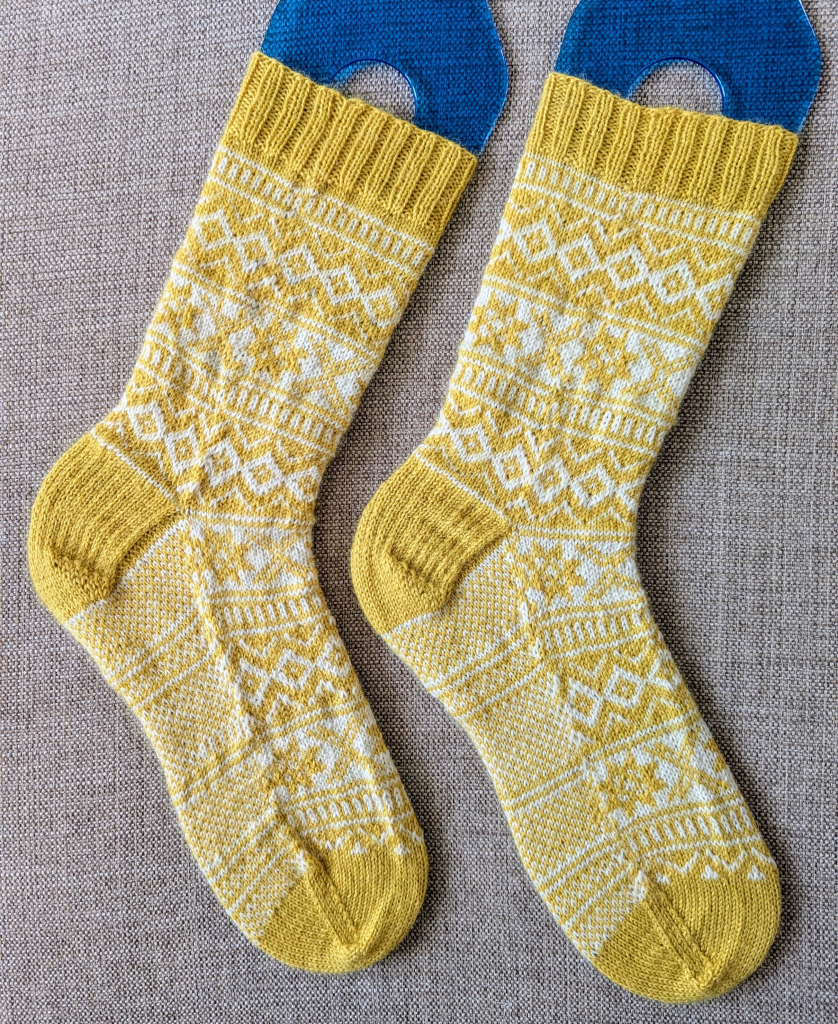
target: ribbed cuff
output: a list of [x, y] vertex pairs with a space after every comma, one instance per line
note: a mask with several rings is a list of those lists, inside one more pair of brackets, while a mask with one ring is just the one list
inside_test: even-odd
[[377, 214], [409, 221], [413, 232], [433, 245], [437, 241], [476, 166], [476, 157], [458, 145], [356, 99], [347, 99], [335, 90], [316, 83], [259, 52], [253, 56], [223, 137], [224, 144], [247, 155], [299, 185], [326, 190]]
[[783, 128], [733, 120], [722, 116], [683, 111], [679, 109], [645, 107], [573, 77], [552, 72], [547, 80], [527, 147], [528, 154], [547, 157], [604, 182], [624, 188], [704, 204], [726, 210], [763, 216], [784, 180], [797, 145], [797, 136]]

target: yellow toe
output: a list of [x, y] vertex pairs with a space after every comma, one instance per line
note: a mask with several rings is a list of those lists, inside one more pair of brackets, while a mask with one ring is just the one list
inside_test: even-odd
[[741, 872], [712, 879], [689, 877], [660, 886], [650, 883], [645, 895], [606, 943], [594, 961], [596, 967], [616, 983], [638, 995], [665, 1002], [682, 1003], [698, 1001], [724, 994], [749, 976], [764, 960], [776, 934], [780, 913], [780, 890], [776, 867], [761, 867], [762, 880], [754, 881]]
[[417, 844], [409, 853], [399, 854], [388, 848], [361, 853], [327, 852], [320, 855], [319, 863], [313, 863], [278, 907], [257, 943], [263, 951], [289, 965], [320, 973], [343, 973], [364, 968], [378, 961], [398, 945], [412, 926], [424, 900], [427, 883], [428, 866], [425, 845]]

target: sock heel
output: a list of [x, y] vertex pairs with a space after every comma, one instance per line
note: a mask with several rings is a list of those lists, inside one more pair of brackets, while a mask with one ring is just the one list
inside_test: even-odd
[[417, 615], [436, 610], [448, 602], [463, 576], [509, 532], [509, 523], [487, 505], [427, 466], [415, 454], [379, 489], [363, 513], [351, 550], [351, 569], [354, 586], [363, 610], [374, 629], [383, 634]]
[[106, 597], [115, 585], [120, 564], [133, 546], [157, 524], [177, 511], [176, 506], [153, 485], [88, 434], [67, 451], [46, 477], [34, 502], [28, 541], [30, 574], [39, 597], [62, 623], [95, 601]]

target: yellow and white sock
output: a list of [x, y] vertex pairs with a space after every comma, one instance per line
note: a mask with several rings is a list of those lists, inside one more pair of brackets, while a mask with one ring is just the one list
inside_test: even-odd
[[363, 514], [352, 549], [353, 584], [370, 623], [470, 733], [491, 774], [525, 866], [555, 917], [579, 949], [607, 976], [636, 993], [666, 1001], [691, 1001], [722, 993], [751, 973], [766, 955], [778, 923], [780, 896], [776, 866], [652, 619], [635, 564], [635, 517], [642, 486], [771, 201], [785, 178], [797, 138], [784, 130], [671, 109], [646, 109], [579, 80], [553, 73], [548, 80], [437, 426], [404, 465], [380, 488]]
[[476, 162], [461, 147], [300, 76], [261, 54], [251, 64], [124, 396], [116, 408], [61, 458], [44, 481], [33, 509], [29, 542], [30, 570], [38, 593], [54, 614], [91, 653], [108, 680], [139, 716], [160, 758], [184, 832], [204, 873], [233, 921], [263, 950], [292, 965], [329, 973], [360, 968], [385, 955], [408, 931], [424, 898], [428, 864], [421, 831], [323, 599], [312, 555], [311, 537], [318, 484]]

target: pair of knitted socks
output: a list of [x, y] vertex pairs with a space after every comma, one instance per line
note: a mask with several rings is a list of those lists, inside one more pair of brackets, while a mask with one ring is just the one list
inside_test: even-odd
[[[550, 75], [437, 427], [367, 506], [353, 546], [351, 575], [372, 626], [467, 728], [487, 764], [526, 868], [571, 941], [603, 972], [632, 991], [669, 1002], [720, 994], [749, 974], [763, 959], [777, 927], [779, 896], [776, 867], [651, 618], [634, 564], [634, 518], [641, 487], [768, 206], [786, 174], [797, 138], [784, 130], [673, 110], [647, 110], [576, 79]], [[321, 972], [358, 969], [386, 955], [410, 929], [424, 897], [428, 867], [421, 832], [320, 591], [310, 546], [319, 482], [475, 164], [458, 146], [308, 80], [262, 55], [255, 55], [125, 393], [117, 408], [58, 460], [37, 494], [30, 530], [30, 568], [38, 593], [140, 718], [157, 752], [189, 846], [230, 917], [261, 949], [290, 964]]]

